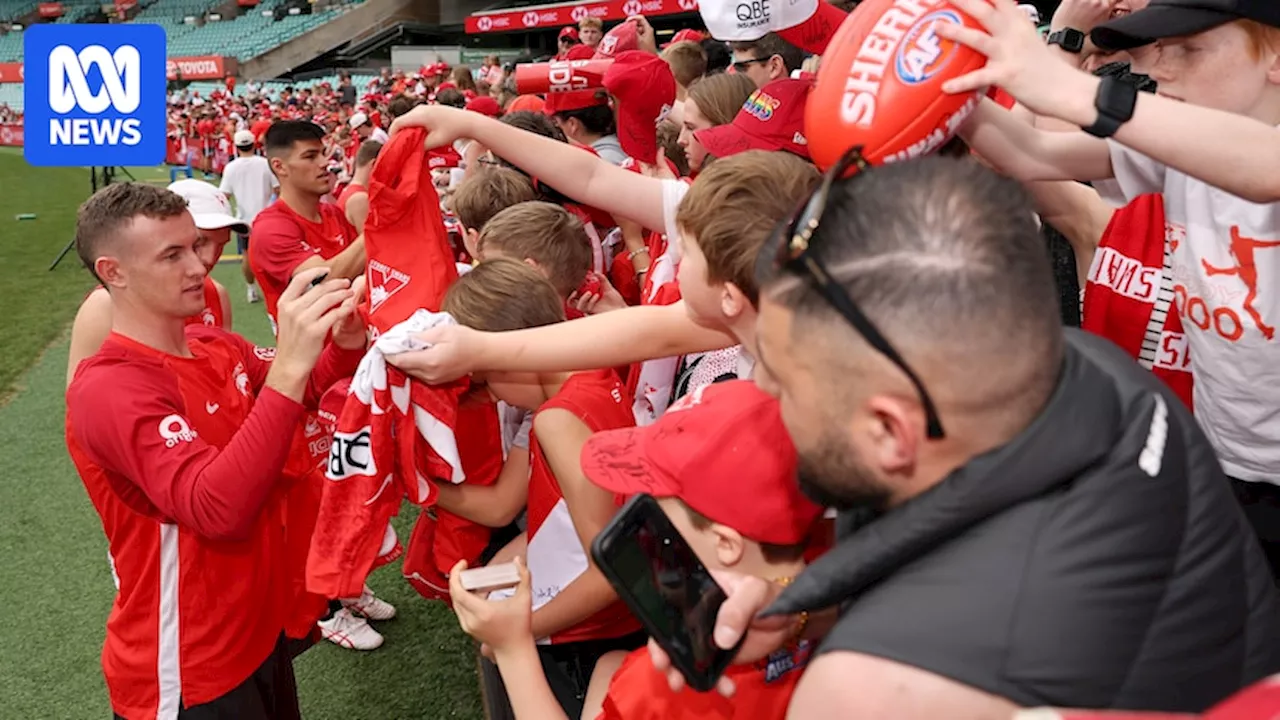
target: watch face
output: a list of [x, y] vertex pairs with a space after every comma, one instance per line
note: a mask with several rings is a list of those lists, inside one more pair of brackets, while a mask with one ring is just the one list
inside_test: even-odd
[[1079, 53], [1083, 51], [1086, 37], [1084, 33], [1076, 29], [1068, 28], [1052, 33], [1049, 38], [1049, 43], [1060, 46], [1066, 51], [1073, 53]]
[[1063, 48], [1071, 52], [1076, 53], [1080, 52], [1084, 49], [1085, 35], [1083, 32], [1073, 29], [1067, 29], [1065, 32]]

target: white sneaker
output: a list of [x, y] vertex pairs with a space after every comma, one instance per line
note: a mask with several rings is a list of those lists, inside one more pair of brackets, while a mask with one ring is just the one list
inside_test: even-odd
[[252, 284], [247, 284], [247, 302], [251, 304], [259, 302], [261, 299], [256, 289], [256, 286]]
[[373, 650], [383, 645], [384, 639], [365, 619], [352, 614], [350, 610], [343, 608], [332, 615], [331, 619], [318, 621], [323, 637], [338, 646], [355, 650]]
[[389, 603], [377, 598], [369, 587], [365, 585], [360, 598], [353, 600], [342, 600], [343, 606], [356, 614], [370, 620], [381, 621], [392, 619], [396, 616], [396, 608]]

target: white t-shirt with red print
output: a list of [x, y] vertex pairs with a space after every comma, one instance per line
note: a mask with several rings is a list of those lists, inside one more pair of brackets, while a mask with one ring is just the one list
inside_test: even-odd
[[1098, 184], [1099, 189], [1109, 200], [1127, 202], [1144, 193], [1163, 193], [1166, 212], [1166, 232], [1171, 244], [1174, 299], [1188, 337], [1195, 379], [1194, 398], [1196, 416], [1214, 447], [1227, 475], [1242, 480], [1280, 484], [1280, 340], [1276, 336], [1280, 320], [1280, 203], [1254, 204], [1167, 166], [1114, 142], [1109, 142], [1115, 180]]

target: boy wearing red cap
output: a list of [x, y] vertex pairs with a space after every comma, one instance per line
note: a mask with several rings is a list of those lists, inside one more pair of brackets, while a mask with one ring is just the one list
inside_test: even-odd
[[558, 36], [558, 43], [559, 51], [556, 56], [556, 60], [564, 60], [567, 52], [579, 43], [579, 31], [575, 28], [570, 26], [561, 29]]
[[[749, 382], [741, 381], [713, 385], [678, 402], [655, 426], [598, 433], [588, 440], [582, 452], [582, 468], [592, 482], [622, 496], [644, 492], [656, 496], [661, 507], [709, 570], [730, 570], [784, 583], [801, 571], [805, 549], [822, 510], [802, 496], [796, 481], [796, 455], [781, 420], [778, 403]], [[715, 693], [672, 692], [644, 649], [630, 653], [612, 678], [598, 715], [590, 705], [582, 715], [610, 720], [649, 718], [749, 718], [763, 720], [785, 717], [788, 701], [812, 650], [803, 640], [774, 654], [758, 664], [732, 667], [725, 674], [736, 687], [732, 699]], [[526, 580], [513, 600], [494, 605], [466, 592], [456, 580], [450, 587], [462, 627], [492, 648], [514, 705], [539, 717], [556, 718], [554, 707], [532, 671], [535, 648], [528, 630], [528, 596]]]

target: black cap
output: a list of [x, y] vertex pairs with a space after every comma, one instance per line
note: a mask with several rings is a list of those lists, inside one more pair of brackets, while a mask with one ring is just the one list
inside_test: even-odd
[[1125, 50], [1149, 44], [1160, 39], [1199, 33], [1238, 19], [1250, 19], [1269, 26], [1280, 27], [1280, 3], [1276, 0], [1153, 0], [1146, 8], [1097, 26], [1091, 31], [1091, 39], [1096, 46], [1107, 51]]

